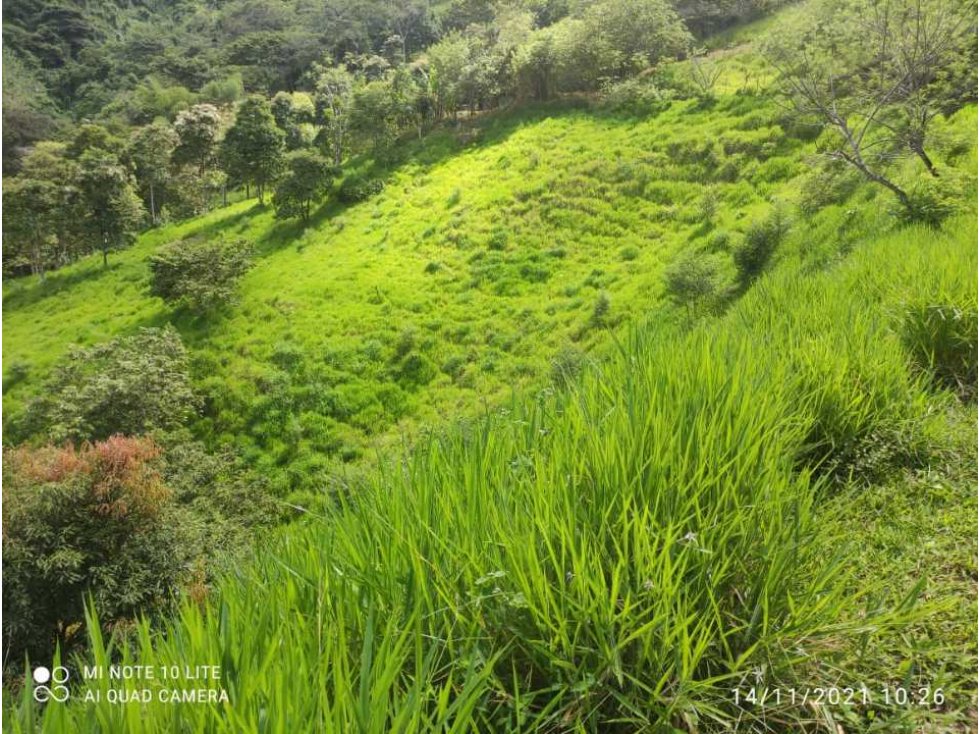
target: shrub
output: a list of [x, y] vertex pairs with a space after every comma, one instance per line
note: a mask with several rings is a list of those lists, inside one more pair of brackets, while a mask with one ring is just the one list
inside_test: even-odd
[[164, 485], [159, 470], [160, 450], [150, 439], [115, 436], [105, 441], [76, 448], [21, 448], [4, 451], [3, 533], [3, 631], [6, 650], [16, 658], [27, 654], [36, 659], [49, 656], [58, 642], [64, 654], [76, 646], [75, 632], [84, 620], [84, 593], [90, 592], [104, 624], [132, 618], [140, 611], [160, 607], [184, 579], [194, 545], [185, 520], [177, 513], [171, 490]]
[[961, 202], [955, 190], [966, 190], [955, 182], [944, 179], [925, 178], [917, 183], [908, 193], [908, 205], [895, 205], [893, 212], [905, 223], [917, 222], [936, 227], [957, 210]]
[[602, 290], [598, 295], [592, 313], [592, 322], [596, 324], [603, 324], [611, 308], [611, 301], [610, 297], [606, 291]]
[[350, 204], [364, 201], [374, 196], [382, 191], [384, 187], [384, 182], [379, 179], [373, 179], [358, 175], [350, 175], [345, 178], [341, 185], [337, 194], [339, 199], [345, 203]]
[[902, 339], [915, 367], [927, 375], [935, 386], [955, 391], [963, 401], [975, 400], [977, 383], [977, 355], [979, 348], [977, 341], [977, 311], [975, 307], [920, 302], [911, 304], [905, 307], [901, 333]]
[[799, 201], [799, 208], [805, 216], [811, 217], [826, 206], [843, 203], [850, 197], [859, 185], [861, 181], [860, 175], [852, 168], [838, 163], [832, 163], [818, 168], [804, 179]]
[[755, 279], [764, 271], [778, 247], [784, 239], [790, 227], [790, 221], [782, 206], [776, 206], [765, 220], [753, 222], [749, 227], [743, 242], [734, 252], [734, 262], [742, 282], [746, 284]]
[[572, 347], [563, 347], [551, 361], [551, 380], [554, 385], [561, 388], [565, 388], [574, 384], [579, 378], [584, 369], [586, 362], [586, 355], [579, 350]]
[[308, 222], [315, 203], [325, 195], [332, 181], [339, 173], [339, 168], [333, 165], [330, 161], [314, 152], [307, 150], [296, 150], [286, 156], [287, 173], [276, 187], [273, 200], [277, 218], [299, 217], [303, 222]]
[[634, 261], [639, 257], [640, 253], [639, 249], [636, 246], [628, 245], [620, 249], [619, 254], [620, 258], [625, 261]]
[[412, 351], [405, 355], [400, 361], [396, 368], [396, 375], [399, 382], [411, 386], [422, 386], [434, 379], [438, 371], [435, 365], [428, 357], [418, 352]]
[[207, 454], [199, 443], [175, 443], [165, 448], [146, 437], [113, 436], [104, 441], [73, 447], [12, 448], [4, 453], [4, 628], [4, 644], [18, 657], [25, 653], [36, 659], [50, 656], [56, 643], [61, 643], [63, 655], [76, 645], [75, 631], [83, 619], [83, 595], [90, 593], [103, 624], [116, 624], [164, 607], [180, 587], [199, 598], [216, 571], [229, 568], [249, 546], [253, 529], [274, 522], [277, 515], [262, 485], [249, 480], [231, 457]]
[[672, 91], [659, 88], [647, 78], [637, 78], [625, 80], [611, 85], [604, 91], [604, 105], [615, 111], [635, 115], [654, 116], [669, 108], [675, 95]]
[[42, 396], [28, 406], [27, 422], [29, 432], [55, 442], [105, 439], [114, 434], [136, 435], [157, 430], [169, 430], [180, 426], [195, 413], [199, 403], [190, 385], [187, 353], [176, 331], [169, 325], [163, 329], [142, 329], [135, 336], [123, 337], [89, 348], [75, 347], [55, 369], [43, 389]]
[[175, 306], [188, 308], [196, 312], [206, 312], [228, 304], [234, 300], [238, 281], [251, 266], [251, 248], [244, 239], [230, 240], [216, 240], [201, 242], [194, 240], [183, 240], [166, 245], [149, 259], [152, 275], [150, 293]]
[[698, 202], [698, 214], [699, 218], [704, 224], [712, 226], [717, 215], [719, 203], [719, 197], [716, 189], [712, 186], [707, 186]]
[[664, 277], [667, 294], [674, 303], [694, 309], [705, 308], [709, 310], [718, 304], [724, 287], [723, 263], [724, 255], [707, 255], [696, 253], [688, 253], [673, 263], [665, 270]]
[[710, 235], [707, 239], [707, 248], [709, 252], [719, 252], [728, 250], [731, 242], [731, 234], [726, 230], [717, 230]]

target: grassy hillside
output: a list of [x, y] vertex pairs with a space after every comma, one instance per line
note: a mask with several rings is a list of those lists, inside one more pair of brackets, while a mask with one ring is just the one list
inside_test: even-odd
[[[174, 322], [194, 354], [196, 380], [208, 407], [195, 429], [209, 443], [234, 445], [284, 489], [322, 486], [328, 471], [386, 445], [420, 425], [441, 424], [450, 416], [480, 412], [525, 385], [546, 383], [553, 359], [572, 366], [615, 325], [644, 315], [661, 303], [663, 266], [683, 249], [711, 244], [730, 249], [752, 221], [765, 215], [773, 198], [793, 191], [807, 145], [778, 127], [779, 110], [767, 98], [739, 92], [744, 69], [756, 63], [743, 47], [729, 63], [725, 80], [731, 91], [712, 106], [688, 100], [625, 111], [566, 102], [495, 115], [409, 143], [397, 163], [361, 165], [387, 182], [382, 194], [352, 207], [328, 203], [305, 232], [293, 223], [281, 223], [252, 201], [236, 204], [201, 219], [147, 233], [133, 249], [113, 256], [106, 271], [95, 257], [51, 275], [45, 284], [24, 280], [4, 284], [5, 414], [8, 439], [16, 437], [18, 416], [49, 370], [73, 343], [90, 344], [146, 326]], [[221, 317], [195, 320], [148, 296], [148, 257], [160, 244], [184, 237], [244, 237], [259, 248], [259, 264], [244, 279], [240, 305]], [[705, 221], [704, 196], [712, 196], [717, 215]]]
[[[174, 323], [193, 356], [194, 380], [206, 403], [192, 430], [213, 448], [230, 445], [295, 501], [348, 485], [257, 544], [253, 558], [181, 600], [171, 617], [120, 625], [105, 637], [93, 612], [88, 622], [89, 648], [72, 666], [137, 663], [163, 670], [221, 666], [221, 681], [73, 679], [72, 702], [37, 706], [29, 677], [4, 686], [4, 731], [201, 732], [790, 732], [966, 732], [976, 724], [975, 514], [976, 268], [974, 105], [935, 123], [933, 154], [958, 213], [939, 227], [901, 225], [888, 194], [845, 172], [816, 169], [816, 130], [789, 119], [766, 91], [769, 78], [743, 31], [732, 32], [713, 54], [724, 70], [713, 101], [663, 98], [666, 78], [630, 81], [599, 99], [577, 99], [495, 113], [404, 143], [393, 160], [358, 160], [354, 174], [385, 180], [384, 190], [361, 204], [326, 203], [305, 231], [249, 201], [146, 234], [105, 269], [94, 258], [52, 274], [45, 284], [20, 280], [4, 284], [4, 410], [7, 441], [16, 441], [26, 407], [71, 343], [94, 344], [141, 327]], [[242, 282], [240, 303], [217, 318], [195, 319], [148, 296], [148, 257], [162, 244], [185, 237], [247, 239], [257, 247], [257, 263]], [[668, 301], [664, 275], [695, 260], [716, 265], [715, 310]], [[757, 278], [737, 276], [737, 252], [760, 231], [775, 251]], [[173, 690], [224, 691], [228, 701], [173, 704]], [[913, 188], [914, 161], [894, 174]], [[683, 74], [682, 64], [655, 73]]]
[[[919, 227], [858, 243], [851, 254], [828, 263], [792, 253], [723, 318], [691, 327], [650, 324], [632, 331], [613, 356], [562, 391], [518, 402], [473, 426], [424, 443], [407, 463], [379, 474], [350, 501], [302, 529], [293, 528], [221, 587], [204, 607], [190, 601], [161, 630], [142, 625], [132, 642], [113, 652], [95, 635], [93, 659], [222, 666], [229, 703], [202, 706], [78, 704], [45, 708], [42, 727], [52, 731], [470, 731], [773, 731], [965, 731], [973, 709], [975, 543], [967, 543], [976, 502], [972, 483], [975, 411], [933, 384], [934, 368], [915, 361], [917, 305], [958, 307], [974, 316], [959, 329], [974, 332], [976, 251], [972, 218], [960, 218], [941, 232]], [[855, 687], [868, 684], [867, 700], [854, 703], [735, 705], [732, 688], [745, 697], [752, 686], [802, 691], [817, 686]], [[885, 702], [883, 687], [941, 688], [945, 703], [908, 706]], [[30, 730], [33, 708], [8, 701], [12, 732]], [[82, 684], [94, 690], [143, 687], [99, 681]]]

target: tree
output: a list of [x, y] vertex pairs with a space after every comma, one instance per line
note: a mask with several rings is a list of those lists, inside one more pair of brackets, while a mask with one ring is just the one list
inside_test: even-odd
[[211, 104], [198, 104], [177, 114], [174, 127], [179, 139], [178, 145], [173, 152], [174, 162], [191, 164], [196, 167], [199, 175], [203, 175], [213, 160], [221, 124], [221, 117], [217, 108]]
[[184, 240], [171, 243], [162, 248], [149, 259], [152, 276], [150, 291], [152, 295], [157, 296], [174, 305], [187, 307], [199, 313], [213, 310], [233, 301], [238, 281], [251, 266], [251, 248], [245, 240], [215, 240], [202, 242], [194, 240]]
[[358, 139], [370, 141], [376, 153], [392, 141], [397, 132], [396, 126], [398, 111], [393, 86], [389, 80], [371, 81], [355, 90], [350, 112], [350, 130], [358, 135]]
[[221, 157], [229, 177], [243, 183], [254, 183], [260, 204], [264, 202], [264, 192], [267, 186], [275, 180], [283, 167], [284, 133], [277, 126], [268, 100], [258, 95], [253, 95], [241, 103], [234, 123], [227, 133], [221, 147]]
[[171, 430], [184, 424], [198, 409], [198, 401], [190, 385], [188, 355], [177, 333], [171, 326], [161, 329], [142, 328], [136, 335], [118, 338], [89, 348], [73, 347], [65, 359], [55, 367], [40, 396], [29, 405], [26, 416], [27, 435], [42, 436], [54, 442], [103, 440], [114, 434], [138, 435], [157, 430]]
[[126, 247], [134, 241], [145, 213], [133, 186], [131, 175], [117, 157], [105, 151], [95, 148], [84, 152], [79, 160], [78, 182], [83, 206], [85, 210], [83, 225], [103, 255], [103, 265], [108, 265], [108, 252]]
[[135, 165], [137, 179], [148, 194], [151, 220], [154, 225], [159, 223], [159, 211], [157, 195], [169, 179], [169, 165], [172, 154], [179, 142], [179, 137], [170, 125], [164, 122], [157, 122], [138, 129], [133, 132], [130, 139], [130, 154]]
[[285, 135], [285, 145], [288, 150], [293, 150], [310, 145], [315, 135], [315, 129], [313, 125], [316, 115], [315, 105], [312, 97], [307, 92], [279, 92], [271, 99], [271, 109], [277, 125]]
[[317, 67], [319, 71], [315, 83], [315, 97], [318, 114], [323, 124], [329, 148], [335, 165], [341, 165], [345, 148], [345, 140], [349, 123], [349, 113], [353, 97], [355, 77], [343, 67]]
[[823, 138], [823, 153], [858, 169], [864, 177], [892, 191], [907, 212], [916, 208], [910, 194], [886, 173], [888, 163], [906, 151], [916, 156], [932, 176], [939, 175], [926, 150], [929, 122], [941, 111], [941, 98], [932, 82], [963, 53], [971, 8], [958, 1], [928, 0], [828, 0], [820, 7], [816, 19], [809, 19], [806, 29], [783, 41], [770, 44], [766, 54], [779, 75], [782, 92], [798, 115], [818, 118], [832, 134]]
[[[26, 257], [33, 275], [37, 275], [42, 282], [45, 277], [45, 272], [54, 259], [54, 252], [57, 241], [56, 224], [60, 199], [58, 188], [53, 182], [26, 177], [21, 175], [6, 181], [3, 187], [3, 217], [6, 249]], [[5, 253], [6, 263], [18, 259]]]
[[325, 195], [333, 178], [339, 174], [339, 169], [331, 164], [328, 160], [314, 152], [302, 150], [290, 153], [286, 160], [287, 173], [277, 186], [273, 200], [276, 211], [276, 217], [286, 218], [299, 216], [304, 223], [308, 222], [313, 203]]

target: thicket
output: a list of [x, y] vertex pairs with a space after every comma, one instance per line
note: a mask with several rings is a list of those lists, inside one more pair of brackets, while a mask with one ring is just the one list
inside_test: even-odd
[[72, 347], [65, 359], [56, 366], [27, 411], [23, 427], [16, 431], [22, 437], [38, 437], [55, 443], [103, 440], [117, 434], [132, 436], [158, 431], [170, 431], [183, 425], [199, 410], [199, 401], [191, 385], [188, 354], [176, 330], [168, 325], [162, 329], [144, 328], [132, 336], [121, 337], [90, 347]]
[[173, 305], [187, 308], [196, 313], [206, 313], [234, 302], [238, 282], [252, 265], [252, 247], [244, 239], [212, 239], [202, 240], [192, 238], [171, 243], [162, 247], [149, 258], [151, 274], [150, 293]]

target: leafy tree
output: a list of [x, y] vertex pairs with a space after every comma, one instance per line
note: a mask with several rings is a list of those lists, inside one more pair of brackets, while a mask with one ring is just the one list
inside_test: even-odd
[[187, 163], [195, 166], [199, 175], [203, 175], [213, 160], [221, 124], [221, 116], [217, 108], [211, 104], [198, 104], [177, 114], [174, 127], [180, 141], [172, 154], [176, 163]]
[[350, 114], [350, 128], [361, 140], [370, 141], [375, 152], [379, 151], [389, 144], [397, 133], [398, 107], [392, 84], [387, 79], [370, 82], [358, 88], [354, 93]]
[[3, 61], [2, 66], [2, 142], [4, 175], [15, 172], [21, 152], [30, 145], [54, 132], [57, 124], [57, 109], [37, 71], [11, 50], [5, 42], [2, 52]]
[[221, 157], [226, 171], [231, 179], [244, 183], [253, 183], [260, 203], [264, 203], [264, 192], [267, 186], [275, 180], [283, 166], [284, 134], [277, 126], [268, 100], [258, 95], [253, 95], [240, 104], [234, 124], [227, 132], [221, 148]]
[[110, 628], [139, 614], [161, 612], [180, 588], [199, 595], [216, 572], [228, 568], [245, 553], [256, 530], [274, 520], [276, 514], [263, 485], [250, 478], [230, 456], [208, 454], [200, 445], [182, 439], [161, 441], [116, 435], [99, 442], [62, 446], [21, 447], [4, 450], [3, 631], [5, 649], [14, 657], [49, 658], [58, 643], [64, 656], [82, 644], [83, 600], [90, 594], [102, 623]]
[[150, 293], [172, 304], [187, 307], [199, 313], [210, 311], [233, 301], [238, 281], [251, 266], [251, 247], [243, 240], [214, 240], [202, 242], [195, 240], [181, 240], [165, 246], [150, 258], [150, 266], [152, 275]]
[[137, 180], [148, 195], [151, 220], [154, 225], [159, 223], [159, 215], [158, 196], [169, 179], [170, 171], [170, 160], [180, 138], [170, 125], [164, 122], [158, 122], [138, 129], [133, 132], [130, 139], [130, 154], [135, 165]]
[[687, 307], [689, 311], [710, 310], [718, 305], [722, 297], [725, 285], [724, 268], [724, 257], [719, 254], [690, 253], [683, 256], [666, 268], [664, 277], [667, 294], [674, 303]]
[[285, 134], [285, 144], [287, 149], [292, 150], [308, 146], [313, 140], [315, 136], [315, 129], [313, 125], [316, 114], [315, 104], [312, 97], [305, 92], [278, 92], [271, 100], [272, 113], [277, 125]]
[[5, 262], [16, 260], [9, 255], [10, 249], [26, 258], [33, 274], [44, 280], [46, 271], [54, 259], [57, 240], [56, 223], [61, 199], [57, 185], [49, 181], [19, 176], [5, 182], [3, 189], [3, 201], [5, 240]]
[[304, 223], [308, 222], [312, 205], [326, 194], [331, 182], [339, 173], [339, 169], [325, 158], [314, 152], [305, 150], [292, 152], [286, 158], [287, 173], [277, 186], [273, 200], [276, 211], [276, 216], [281, 218], [300, 217]]
[[141, 329], [136, 335], [121, 337], [89, 348], [73, 347], [65, 359], [55, 367], [40, 396], [29, 405], [26, 417], [27, 435], [41, 435], [55, 443], [70, 441], [101, 440], [115, 434], [137, 435], [157, 430], [171, 430], [183, 424], [197, 411], [198, 403], [190, 385], [188, 356], [177, 332], [169, 325], [163, 329]]
[[667, 0], [603, 0], [588, 6], [582, 16], [589, 29], [590, 43], [586, 45], [598, 50], [597, 61], [602, 73], [618, 78], [653, 64], [662, 58], [681, 54], [688, 49], [691, 38], [689, 32]]
[[315, 85], [315, 100], [319, 117], [322, 123], [327, 145], [331, 151], [334, 164], [339, 166], [342, 161], [345, 148], [345, 141], [349, 124], [349, 114], [352, 103], [355, 84], [355, 77], [344, 67], [313, 67], [317, 71]]
[[125, 166], [113, 154], [94, 148], [83, 153], [79, 160], [78, 184], [85, 213], [83, 225], [102, 253], [104, 266], [108, 264], [108, 252], [129, 246], [134, 241], [145, 214], [141, 203], [134, 190], [132, 178]]

